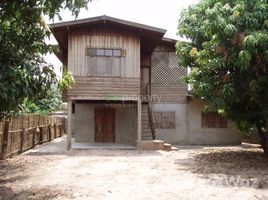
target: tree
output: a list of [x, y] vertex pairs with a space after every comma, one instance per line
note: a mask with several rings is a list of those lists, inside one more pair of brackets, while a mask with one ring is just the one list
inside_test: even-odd
[[2, 0], [0, 3], [0, 42], [1, 46], [0, 51], [0, 121], [18, 111], [19, 106], [23, 101], [26, 98], [33, 102], [38, 101], [47, 96], [48, 92], [51, 91], [57, 81], [56, 76], [53, 70], [53, 66], [45, 61], [43, 57], [45, 54], [54, 52], [53, 46], [46, 44], [45, 39], [49, 37], [51, 33], [43, 18], [45, 14], [51, 19], [55, 16], [61, 17], [59, 14], [61, 9], [68, 9], [77, 17], [80, 9], [87, 6], [88, 0]]
[[258, 132], [265, 155], [268, 156], [268, 151], [266, 139], [266, 123], [268, 115], [268, 9], [268, 4], [267, 0], [202, 0], [197, 4], [192, 6], [182, 12], [179, 22], [178, 30], [178, 34], [188, 39], [188, 42], [177, 42], [177, 53], [180, 59], [180, 64], [191, 68], [191, 72], [185, 77], [185, 81], [193, 86], [192, 92], [195, 97], [203, 99], [208, 102], [211, 107], [234, 121], [240, 130], [248, 133], [254, 130]]
[[32, 102], [27, 98], [24, 99], [22, 104], [21, 105], [21, 112], [24, 113], [35, 113], [47, 115], [52, 112], [56, 110], [60, 109], [63, 107], [63, 103], [61, 99], [61, 90], [58, 89], [60, 88], [53, 88], [53, 89], [48, 91], [46, 97], [34, 102]]

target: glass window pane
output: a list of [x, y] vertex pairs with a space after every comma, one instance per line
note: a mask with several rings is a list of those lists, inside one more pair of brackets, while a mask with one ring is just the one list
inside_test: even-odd
[[96, 55], [99, 56], [104, 56], [105, 54], [104, 53], [104, 49], [97, 49], [96, 51]]
[[96, 48], [88, 48], [87, 51], [87, 55], [90, 56], [96, 56]]
[[111, 49], [105, 49], [105, 56], [113, 56], [113, 50]]
[[113, 52], [113, 56], [118, 57], [122, 56], [121, 55], [121, 50], [119, 49], [114, 49]]

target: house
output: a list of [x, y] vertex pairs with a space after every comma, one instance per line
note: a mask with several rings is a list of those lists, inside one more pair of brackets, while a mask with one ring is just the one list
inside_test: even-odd
[[179, 79], [187, 74], [187, 70], [178, 66], [178, 58], [175, 53], [175, 40], [164, 38], [166, 30], [106, 16], [96, 17], [66, 22], [51, 24], [51, 29], [60, 47], [60, 52], [57, 56], [74, 76], [75, 83], [71, 89], [67, 90], [64, 97], [68, 102], [68, 149], [71, 149], [71, 135], [75, 137], [75, 142], [92, 143], [98, 142], [109, 143], [135, 144], [143, 140], [161, 139], [171, 143], [184, 144], [240, 144], [240, 138], [232, 124], [215, 113], [202, 113], [205, 103], [188, 97], [188, 86]]

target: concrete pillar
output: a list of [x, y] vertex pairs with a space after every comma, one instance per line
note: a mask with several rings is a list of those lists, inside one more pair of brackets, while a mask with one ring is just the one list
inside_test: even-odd
[[72, 130], [72, 126], [71, 128], [72, 122], [72, 100], [68, 99], [68, 119], [67, 117], [68, 122], [67, 125], [68, 123], [67, 132], [67, 149], [68, 151], [71, 150], [71, 144]]
[[138, 144], [140, 142], [142, 137], [141, 138], [142, 132], [142, 104], [140, 98], [137, 102], [137, 140]]

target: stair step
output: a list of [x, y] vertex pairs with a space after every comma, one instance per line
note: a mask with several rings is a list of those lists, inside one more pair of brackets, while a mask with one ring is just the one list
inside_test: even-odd
[[142, 136], [147, 136], [145, 135], [152, 136], [151, 132], [142, 132]]
[[164, 143], [164, 150], [167, 151], [171, 151], [172, 149], [172, 145], [168, 143]]
[[151, 132], [145, 132], [141, 134], [143, 135], [141, 136], [148, 136], [152, 137], [152, 136]]
[[142, 133], [148, 133], [152, 134], [151, 131], [152, 130], [148, 128], [146, 129], [142, 129]]
[[164, 144], [165, 142], [161, 140], [153, 140], [153, 141], [155, 145], [155, 149], [156, 148], [159, 150], [164, 150]]
[[163, 150], [164, 148], [164, 141], [158, 140], [144, 140], [140, 141], [137, 145], [138, 147], [149, 150]]
[[142, 123], [142, 127], [146, 127], [150, 128], [151, 127], [149, 123], [148, 122], [146, 123]]
[[152, 135], [142, 135], [142, 138], [148, 138], [152, 139]]

